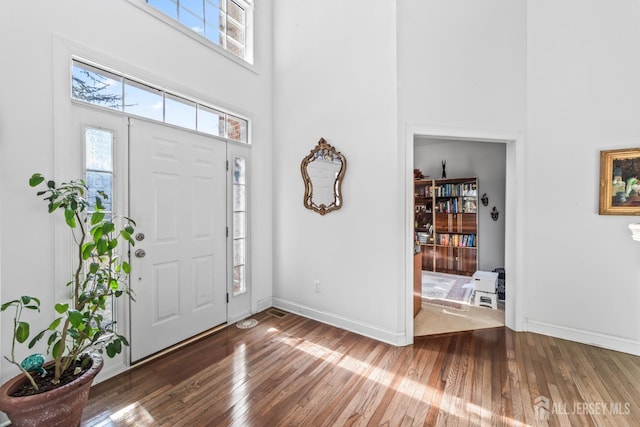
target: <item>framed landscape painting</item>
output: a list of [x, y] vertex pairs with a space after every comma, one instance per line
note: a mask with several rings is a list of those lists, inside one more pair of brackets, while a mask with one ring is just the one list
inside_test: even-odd
[[604, 215], [640, 215], [640, 148], [624, 149], [600, 151], [600, 195], [599, 214]]

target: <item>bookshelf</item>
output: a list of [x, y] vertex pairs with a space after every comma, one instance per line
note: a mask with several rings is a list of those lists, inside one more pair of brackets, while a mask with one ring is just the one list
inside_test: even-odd
[[477, 269], [477, 236], [478, 184], [477, 178], [458, 178], [456, 179], [428, 180], [429, 179], [415, 180], [414, 184], [415, 230], [415, 238], [419, 242], [422, 256], [422, 269], [424, 270], [463, 275], [472, 275]]

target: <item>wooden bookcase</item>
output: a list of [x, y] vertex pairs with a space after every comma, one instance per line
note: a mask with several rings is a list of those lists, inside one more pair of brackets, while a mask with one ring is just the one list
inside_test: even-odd
[[477, 178], [459, 178], [436, 180], [423, 179], [414, 181], [415, 230], [416, 238], [420, 244], [422, 256], [422, 269], [432, 271], [471, 276], [477, 269], [477, 238], [478, 182]]

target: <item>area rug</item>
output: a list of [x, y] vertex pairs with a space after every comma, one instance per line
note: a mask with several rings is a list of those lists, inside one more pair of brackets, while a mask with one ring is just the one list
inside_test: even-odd
[[424, 336], [498, 327], [504, 326], [504, 303], [498, 303], [498, 309], [494, 309], [483, 307], [469, 306], [468, 311], [458, 310], [432, 304], [423, 303], [419, 312], [414, 319], [414, 336]]
[[236, 323], [236, 327], [240, 328], [241, 329], [247, 329], [255, 327], [258, 323], [259, 322], [255, 319], [249, 318], [251, 319], [245, 319], [240, 321]]
[[446, 274], [442, 273], [422, 271], [422, 300], [426, 303], [443, 306], [459, 310], [468, 310], [474, 290], [474, 283], [471, 277]]

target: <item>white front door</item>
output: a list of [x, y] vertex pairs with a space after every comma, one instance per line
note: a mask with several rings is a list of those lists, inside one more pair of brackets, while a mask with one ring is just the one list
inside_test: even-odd
[[137, 223], [135, 235], [137, 241], [131, 253], [132, 268], [131, 285], [136, 301], [131, 303], [131, 359], [132, 363], [225, 322], [227, 317], [226, 262], [226, 143], [168, 126], [131, 118], [129, 130], [129, 149], [130, 215]]

